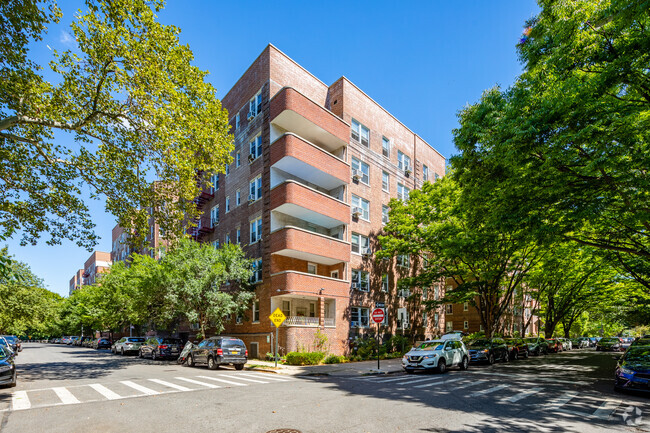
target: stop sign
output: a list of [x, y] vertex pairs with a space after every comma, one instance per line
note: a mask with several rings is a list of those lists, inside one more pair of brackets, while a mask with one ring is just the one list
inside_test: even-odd
[[383, 322], [385, 317], [385, 313], [384, 309], [380, 308], [375, 308], [372, 312], [371, 318], [372, 316], [372, 318], [375, 323], [379, 323]]

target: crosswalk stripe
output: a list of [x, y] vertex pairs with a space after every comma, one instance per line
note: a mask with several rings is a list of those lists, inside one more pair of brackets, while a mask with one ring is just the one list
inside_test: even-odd
[[176, 379], [185, 381], [191, 383], [200, 385], [204, 386], [208, 388], [220, 388], [220, 386], [209, 383], [204, 382], [192, 379], [180, 377], [176, 377]]
[[[403, 376], [399, 376], [401, 377], [393, 378], [388, 378], [390, 379], [381, 378], [384, 380], [372, 380], [373, 383], [385, 383], [403, 380], [407, 379]], [[413, 377], [410, 379], [407, 380], [414, 380], [417, 378]]]
[[89, 386], [109, 400], [114, 400], [122, 398], [121, 396], [111, 390], [100, 384], [90, 384]]
[[592, 415], [598, 418], [605, 420], [609, 418], [618, 407], [620, 403], [620, 401], [610, 399], [606, 399], [601, 405]]
[[79, 404], [80, 402], [67, 388], [63, 387], [54, 387], [56, 388], [52, 388], [52, 389], [57, 395], [63, 404]]
[[266, 374], [246, 373], [239, 373], [238, 376], [245, 376], [257, 378], [261, 378], [283, 382], [290, 381], [292, 380], [289, 378], [282, 378], [273, 376], [270, 374]]
[[248, 384], [244, 384], [236, 382], [234, 382], [222, 379], [206, 376], [196, 376], [198, 377], [210, 380], [226, 383], [231, 385], [240, 386], [248, 386]]
[[487, 381], [485, 380], [479, 380], [477, 381], [469, 382], [463, 385], [462, 385], [455, 387], [455, 390], [463, 389], [474, 385], [478, 385], [483, 383]]
[[422, 388], [429, 387], [437, 385], [444, 385], [448, 383], [458, 382], [459, 381], [464, 380], [460, 378], [455, 378], [457, 379], [451, 379], [446, 381], [440, 382], [436, 382], [419, 385], [415, 385], [414, 388]]
[[442, 379], [439, 377], [434, 377], [432, 378], [427, 378], [415, 380], [406, 381], [406, 382], [395, 383], [394, 385], [403, 385], [416, 383], [428, 381], [436, 381]]
[[176, 389], [180, 391], [191, 391], [191, 389], [183, 386], [168, 382], [163, 380], [157, 379], [148, 379], [149, 381], [163, 385], [172, 388]]
[[531, 388], [531, 389], [521, 392], [520, 393], [513, 396], [505, 399], [506, 402], [509, 402], [513, 403], [532, 395], [537, 393], [544, 389], [542, 388]]
[[231, 376], [227, 376], [225, 375], [223, 376], [229, 379], [234, 379], [248, 381], [256, 383], [261, 383], [266, 384], [270, 382], [260, 381], [262, 380], [251, 379], [243, 377], [240, 377], [240, 375], [234, 376], [236, 377]]
[[557, 409], [561, 407], [565, 404], [567, 403], [576, 396], [578, 395], [578, 392], [574, 391], [569, 391], [571, 392], [567, 392], [556, 398], [547, 404], [547, 408], [550, 409]]
[[121, 381], [120, 383], [137, 390], [141, 392], [146, 395], [155, 395], [159, 394], [159, 392], [143, 386], [135, 383], [131, 381]]
[[469, 397], [475, 397], [484, 395], [501, 390], [502, 389], [510, 387], [508, 386], [510, 385], [503, 384], [502, 385], [498, 385], [491, 388], [486, 389], [475, 392], [471, 394], [469, 394]]
[[23, 410], [31, 408], [31, 404], [26, 391], [17, 391], [12, 394], [12, 410]]

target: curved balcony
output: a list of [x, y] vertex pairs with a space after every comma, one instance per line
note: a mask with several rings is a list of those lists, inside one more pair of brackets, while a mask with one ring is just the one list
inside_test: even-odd
[[341, 225], [350, 223], [350, 206], [328, 195], [294, 181], [285, 181], [272, 189], [271, 194], [270, 207], [271, 211], [277, 211], [325, 228], [330, 229]]
[[323, 296], [327, 297], [336, 296], [348, 296], [350, 287], [349, 281], [332, 278], [324, 276], [289, 270], [290, 271], [282, 271], [271, 275], [271, 286], [274, 290], [277, 289], [283, 294], [291, 294], [313, 296]]
[[290, 226], [272, 232], [270, 238], [271, 254], [277, 254], [302, 260], [331, 265], [343, 262], [349, 262], [350, 258], [350, 243], [338, 239]]
[[334, 151], [342, 147], [347, 146], [350, 133], [350, 126], [331, 112], [290, 87], [285, 87], [273, 96], [270, 102], [270, 115], [271, 123], [287, 131], [294, 132], [308, 140], [330, 151]]

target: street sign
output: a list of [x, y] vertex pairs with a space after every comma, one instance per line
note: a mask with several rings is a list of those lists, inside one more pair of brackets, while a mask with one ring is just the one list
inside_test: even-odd
[[286, 319], [286, 317], [279, 308], [276, 308], [276, 309], [269, 317], [273, 324], [277, 327], [279, 327]]
[[382, 308], [375, 308], [372, 312], [372, 318], [375, 323], [380, 323], [384, 321], [385, 315], [385, 310]]
[[381, 309], [385, 308], [385, 306], [384, 302], [375, 302], [375, 308], [383, 308]]

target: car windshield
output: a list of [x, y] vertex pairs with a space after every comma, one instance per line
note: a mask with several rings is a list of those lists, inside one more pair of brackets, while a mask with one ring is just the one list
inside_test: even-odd
[[7, 358], [10, 354], [11, 353], [2, 346], [0, 346], [0, 358]]
[[486, 339], [478, 339], [480, 340], [476, 340], [470, 343], [469, 346], [475, 348], [485, 347], [489, 347], [491, 345], [491, 341]]
[[637, 348], [639, 349], [630, 348], [624, 357], [624, 360], [628, 362], [638, 363], [642, 363], [646, 364], [650, 363], [650, 348]]
[[444, 342], [438, 341], [434, 341], [430, 342], [425, 342], [420, 345], [418, 349], [423, 350], [442, 350], [443, 346], [444, 346]]
[[4, 336], [4, 337], [8, 342], [12, 344], [16, 343], [17, 337], [13, 336]]
[[244, 344], [241, 340], [237, 339], [225, 339], [227, 340], [223, 340], [221, 346], [224, 347], [242, 347], [245, 345]]
[[127, 341], [132, 342], [144, 342], [145, 340], [145, 338], [141, 337], [135, 337], [131, 338], [128, 338]]
[[527, 338], [524, 340], [528, 343], [537, 343], [537, 338]]
[[619, 342], [620, 342], [618, 338], [604, 338], [599, 341], [602, 343]]

